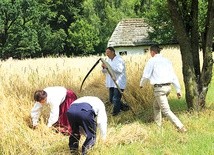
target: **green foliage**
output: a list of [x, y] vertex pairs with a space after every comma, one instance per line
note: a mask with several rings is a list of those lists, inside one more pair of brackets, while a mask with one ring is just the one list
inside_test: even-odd
[[[166, 0], [154, 0], [156, 1], [152, 1], [150, 7], [146, 8], [143, 9], [145, 10], [141, 10], [146, 21], [146, 22], [152, 27], [153, 31], [148, 33], [152, 41], [163, 44], [171, 43], [175, 43], [178, 41], [177, 40], [174, 28], [172, 21], [170, 17], [169, 11]], [[192, 27], [192, 23], [188, 22], [191, 20], [190, 13], [191, 15], [190, 6], [191, 5], [190, 1], [182, 1], [182, 4], [181, 2], [179, 3], [178, 1], [179, 8], [184, 11], [180, 11], [180, 16], [181, 14], [182, 18], [186, 19], [185, 21], [183, 20], [187, 32]], [[205, 27], [204, 26], [207, 9], [207, 1], [203, 0], [199, 0], [199, 18], [198, 16], [199, 24], [199, 32], [203, 32]], [[140, 3], [146, 3], [144, 2], [146, 1], [142, 0], [138, 2], [138, 6], [139, 8]]]
[[205, 19], [208, 7], [208, 2], [205, 0], [199, 0], [199, 31], [201, 32], [205, 31], [203, 30], [206, 28], [201, 25], [205, 25]]
[[3, 29], [1, 33], [1, 36], [3, 36], [1, 40], [1, 47], [0, 45], [1, 53], [3, 58], [6, 57], [6, 58], [12, 56], [16, 58], [30, 57], [31, 53], [35, 53], [40, 50], [40, 48], [37, 41], [38, 40], [36, 31], [33, 27], [33, 22], [34, 16], [32, 15], [36, 15], [35, 7], [36, 3], [33, 2], [35, 1], [27, 1], [29, 2], [22, 0], [24, 1], [16, 1], [12, 2], [6, 1], [1, 2], [1, 15], [2, 19], [0, 23], [4, 25]]
[[123, 0], [114, 0], [110, 1], [102, 0], [91, 0], [71, 1], [67, 0], [63, 1], [57, 0], [46, 0], [42, 1], [40, 0], [36, 1], [32, 0], [19, 0], [15, 1], [3, 0], [0, 3], [0, 29], [1, 27], [0, 36], [0, 50], [1, 58], [6, 59], [9, 57], [19, 58], [34, 57], [39, 57], [49, 55], [84, 55], [102, 53], [105, 49], [108, 41], [117, 24], [121, 19], [126, 18], [137, 17], [135, 7], [139, 0], [133, 0], [129, 1]]
[[74, 53], [77, 55], [84, 55], [93, 54], [95, 53], [94, 49], [94, 45], [95, 46], [99, 44], [98, 32], [97, 29], [88, 23], [89, 22], [83, 19], [81, 19], [73, 23], [72, 23], [69, 29], [69, 38], [67, 41], [71, 43], [71, 45], [75, 51], [79, 51], [79, 53]]
[[[41, 27], [39, 31], [38, 29], [39, 43], [41, 48], [43, 49], [41, 54], [40, 56], [54, 55], [58, 55], [59, 53], [59, 51], [63, 51], [65, 43], [64, 42], [67, 36], [64, 30], [62, 29], [56, 30], [54, 31], [50, 28], [51, 27], [46, 25], [45, 27]], [[37, 56], [39, 56], [38, 54]]]
[[152, 27], [153, 31], [151, 32], [149, 32], [150, 39], [155, 42], [165, 44], [170, 42], [174, 42], [176, 41], [174, 28], [171, 19], [170, 21], [170, 17], [167, 5], [166, 0], [156, 0], [155, 2], [154, 0], [151, 6], [144, 14], [145, 21]]

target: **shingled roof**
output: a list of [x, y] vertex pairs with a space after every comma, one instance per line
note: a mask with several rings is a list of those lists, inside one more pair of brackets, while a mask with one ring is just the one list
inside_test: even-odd
[[149, 40], [148, 35], [148, 30], [149, 30], [148, 26], [144, 21], [142, 18], [133, 18], [129, 19], [125, 19], [119, 22], [116, 27], [109, 40], [108, 45], [109, 46], [115, 47], [128, 46], [133, 46], [148, 45], [152, 44], [151, 40]]

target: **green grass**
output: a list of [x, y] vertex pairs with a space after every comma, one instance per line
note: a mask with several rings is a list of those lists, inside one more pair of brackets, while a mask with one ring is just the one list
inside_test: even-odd
[[[158, 128], [152, 120], [152, 113], [153, 115], [152, 107], [150, 107], [144, 111], [139, 112], [137, 116], [130, 116], [133, 114], [130, 112], [125, 112], [121, 114], [120, 118], [114, 119], [110, 118], [109, 126], [114, 126], [116, 131], [116, 125], [124, 127], [125, 122], [129, 121], [130, 125], [139, 122], [141, 127], [147, 132], [145, 139], [138, 139], [130, 143], [120, 143], [116, 142], [110, 146], [103, 144], [97, 144], [90, 154], [94, 155], [159, 155], [214, 155], [214, 112], [213, 107], [214, 99], [213, 95], [214, 89], [213, 85], [214, 81], [213, 79], [207, 95], [207, 108], [199, 112], [195, 112], [189, 113], [186, 111], [187, 107], [184, 98], [180, 100], [176, 99], [173, 95], [169, 97], [169, 100], [172, 111], [176, 113], [176, 114], [187, 128], [189, 132], [185, 133], [176, 132], [178, 131], [175, 128], [171, 123], [171, 122], [164, 118], [163, 125], [162, 129]], [[123, 131], [118, 131], [117, 130], [118, 134]], [[136, 132], [133, 131], [133, 137]], [[132, 136], [128, 135], [130, 140]], [[131, 133], [127, 130], [127, 134]], [[133, 125], [134, 130], [135, 125]], [[119, 137], [122, 139], [124, 137]]]
[[[116, 155], [139, 155], [143, 154], [148, 155], [146, 154], [157, 155], [175, 155], [212, 155], [214, 151], [214, 121], [212, 117], [214, 116], [214, 111], [210, 110], [206, 110], [199, 113], [194, 113], [190, 114], [185, 112], [181, 112], [177, 115], [182, 121], [188, 129], [188, 133], [182, 133], [178, 132], [172, 124], [166, 119], [164, 119], [163, 128], [159, 129], [153, 122], [148, 123], [144, 123], [141, 119], [135, 120], [141, 122], [140, 124], [143, 129], [147, 132], [147, 134], [144, 140], [138, 138], [135, 142], [119, 143], [115, 142], [115, 145], [109, 146], [111, 147], [106, 147], [105, 144], [99, 145], [98, 143], [91, 154]], [[133, 121], [130, 125], [135, 123]], [[135, 133], [133, 130], [133, 137]], [[131, 139], [131, 135], [126, 135], [129, 136]], [[132, 131], [126, 131], [129, 133]], [[119, 130], [118, 132], [123, 132]], [[119, 137], [122, 139], [124, 137]], [[122, 114], [122, 116], [126, 114]], [[133, 128], [135, 127], [133, 124]]]

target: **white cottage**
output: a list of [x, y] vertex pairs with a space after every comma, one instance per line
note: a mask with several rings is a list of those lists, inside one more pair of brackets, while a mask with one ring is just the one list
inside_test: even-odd
[[114, 47], [116, 54], [120, 54], [121, 55], [126, 54], [124, 55], [139, 54], [143, 54], [149, 47], [152, 43], [149, 39], [148, 37], [148, 33], [149, 29], [147, 24], [146, 24], [142, 18], [133, 18], [129, 19], [125, 19], [119, 22], [116, 27], [110, 38], [108, 42], [108, 47]]

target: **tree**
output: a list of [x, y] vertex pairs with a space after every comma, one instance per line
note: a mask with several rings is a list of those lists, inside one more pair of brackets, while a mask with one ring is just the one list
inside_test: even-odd
[[78, 18], [78, 17], [82, 15], [83, 7], [82, 8], [83, 2], [83, 0], [76, 1], [74, 0], [62, 0], [64, 1], [58, 0], [48, 0], [47, 3], [48, 8], [51, 10], [52, 14], [51, 18], [48, 21], [52, 30], [55, 31], [59, 31], [57, 30], [63, 29], [66, 35], [67, 35], [65, 39], [64, 40], [64, 47], [63, 51], [57, 51], [61, 54], [66, 54], [67, 56], [71, 55], [75, 53], [74, 49], [68, 41], [67, 39], [69, 36], [69, 28], [73, 22], [74, 24]]
[[[194, 108], [205, 107], [205, 102], [206, 96], [210, 82], [211, 82], [213, 66], [212, 50], [212, 46], [214, 34], [214, 0], [208, 0], [207, 3], [207, 7], [205, 19], [203, 23], [202, 23], [204, 28], [201, 35], [199, 29], [199, 4], [198, 0], [167, 0], [170, 13], [177, 36], [178, 41], [180, 46], [182, 56], [183, 70], [187, 104], [189, 109]], [[201, 71], [200, 67], [199, 51], [199, 45], [200, 41], [202, 45], [203, 59], [203, 66]], [[206, 2], [202, 0], [205, 4]]]
[[[151, 26], [152, 26], [153, 31], [148, 32], [149, 34], [150, 39], [154, 42], [161, 43], [161, 44], [176, 43], [177, 41], [175, 33], [175, 29], [174, 31], [173, 26], [172, 20], [168, 20], [170, 19], [170, 13], [167, 7], [167, 3], [166, 0], [157, 0], [151, 4], [147, 9], [147, 10], [143, 12], [143, 17], [145, 18], [145, 22]], [[146, 0], [142, 0], [144, 1]]]
[[69, 29], [69, 33], [68, 42], [72, 43], [71, 44], [71, 45], [75, 51], [78, 51], [78, 53], [73, 53], [76, 55], [84, 55], [95, 54], [94, 46], [97, 46], [100, 42], [97, 34], [98, 32], [95, 27], [88, 23], [89, 22], [83, 19], [80, 19], [74, 23], [72, 23]]
[[1, 57], [4, 59], [11, 57], [17, 58], [28, 57], [32, 54], [30, 53], [35, 53], [40, 50], [40, 48], [38, 42], [37, 33], [33, 27], [33, 22], [36, 18], [38, 14], [36, 10], [36, 6], [37, 4], [35, 1], [29, 0], [28, 1], [24, 0], [15, 1], [11, 0], [2, 0], [0, 3], [0, 29], [1, 27], [0, 36], [0, 45]]
[[135, 10], [135, 6], [139, 6], [150, 3], [151, 0], [146, 1], [142, 3], [137, 3], [141, 0], [81, 0], [77, 1], [73, 0], [28, 0], [0, 0], [0, 50], [1, 58], [6, 59], [11, 56], [15, 58], [38, 57], [50, 55], [82, 55], [102, 53], [105, 49], [108, 41], [118, 22], [123, 18], [137, 17]]

